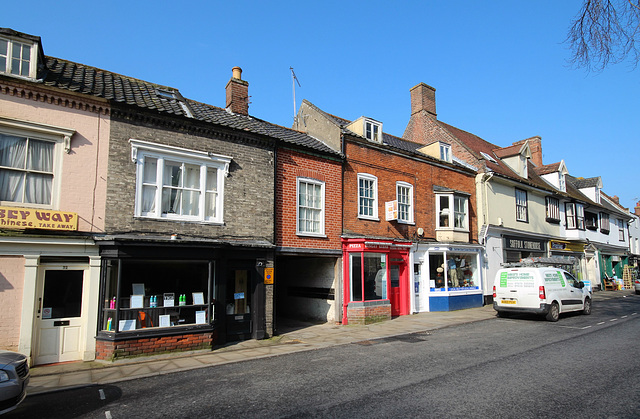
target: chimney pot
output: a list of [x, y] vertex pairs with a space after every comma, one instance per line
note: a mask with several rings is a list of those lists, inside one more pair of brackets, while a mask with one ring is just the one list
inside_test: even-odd
[[235, 79], [241, 80], [242, 71], [241, 67], [236, 66], [232, 68], [232, 72], [233, 76], [231, 76]]

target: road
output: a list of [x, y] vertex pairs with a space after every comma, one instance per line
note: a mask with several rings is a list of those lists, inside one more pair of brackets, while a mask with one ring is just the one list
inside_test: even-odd
[[504, 319], [499, 318], [426, 332], [190, 371], [106, 385], [32, 396], [6, 417], [71, 418], [194, 417], [236, 418], [267, 417], [396, 417], [593, 418], [600, 417], [637, 418], [640, 414], [640, 296], [601, 301], [594, 305], [592, 316], [565, 315], [555, 324], [533, 317], [522, 316]]

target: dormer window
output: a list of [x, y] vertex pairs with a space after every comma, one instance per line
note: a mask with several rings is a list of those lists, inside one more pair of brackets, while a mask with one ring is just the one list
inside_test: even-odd
[[559, 181], [559, 190], [566, 192], [566, 183], [564, 173], [560, 172], [558, 173]]
[[447, 144], [443, 143], [440, 143], [440, 159], [449, 162], [451, 162], [451, 146]]
[[35, 63], [37, 50], [33, 44], [21, 42], [8, 38], [0, 37], [0, 72], [17, 76], [28, 77], [35, 78], [35, 71], [36, 67]]
[[364, 137], [371, 141], [375, 142], [380, 143], [381, 125], [371, 120], [364, 120]]

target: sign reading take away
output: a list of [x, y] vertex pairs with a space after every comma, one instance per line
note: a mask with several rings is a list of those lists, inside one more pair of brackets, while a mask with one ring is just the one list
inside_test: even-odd
[[39, 209], [11, 207], [0, 207], [0, 228], [25, 229], [36, 229], [57, 230], [76, 231], [78, 227], [78, 218], [76, 213]]

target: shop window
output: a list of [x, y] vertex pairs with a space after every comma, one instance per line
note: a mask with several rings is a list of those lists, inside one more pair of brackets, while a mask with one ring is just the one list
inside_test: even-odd
[[398, 202], [398, 221], [406, 223], [413, 223], [413, 185], [403, 182], [396, 182], [396, 198]]
[[574, 203], [565, 203], [566, 229], [575, 229], [584, 230], [585, 228], [584, 206], [582, 204]]
[[387, 299], [387, 271], [386, 254], [382, 253], [350, 253], [350, 279], [351, 301], [366, 301]]
[[516, 213], [516, 221], [528, 222], [528, 203], [527, 192], [523, 190], [515, 188]]
[[377, 177], [368, 174], [360, 173], [358, 176], [358, 217], [368, 219], [378, 219], [377, 190]]
[[556, 223], [560, 223], [560, 218], [559, 201], [557, 198], [551, 197], [546, 197], [546, 220], [550, 222]]
[[435, 252], [429, 254], [430, 278], [430, 287], [431, 291], [443, 291], [447, 290], [452, 291], [460, 290], [479, 289], [480, 283], [478, 267], [476, 254], [452, 252], [441, 253]]
[[467, 197], [454, 194], [437, 194], [436, 196], [437, 229], [452, 229], [464, 231], [468, 231], [468, 199]]
[[136, 216], [152, 218], [219, 223], [223, 223], [224, 181], [227, 174], [231, 158], [210, 153], [184, 149], [134, 140], [130, 140], [134, 160], [137, 164], [136, 202], [135, 209]]
[[213, 292], [215, 285], [210, 275], [213, 270], [208, 261], [135, 260], [105, 259], [104, 264], [104, 284], [101, 323], [101, 330], [107, 332], [124, 332], [144, 329], [161, 328], [203, 324], [208, 325], [212, 320], [209, 292]]
[[297, 187], [298, 193], [297, 220], [298, 218], [297, 229], [297, 233], [307, 235], [324, 235], [324, 199], [325, 183], [311, 179], [298, 179], [298, 183]]

